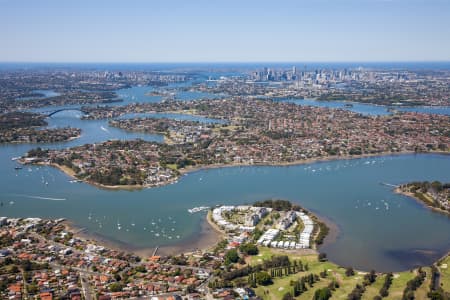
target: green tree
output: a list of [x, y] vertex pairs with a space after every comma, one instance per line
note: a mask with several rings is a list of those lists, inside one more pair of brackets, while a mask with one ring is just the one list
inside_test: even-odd
[[236, 249], [231, 249], [226, 253], [224, 259], [225, 257], [225, 264], [228, 265], [232, 263], [234, 263], [238, 262], [239, 258], [239, 256]]
[[256, 245], [251, 243], [245, 243], [247, 244], [242, 244], [239, 249], [241, 252], [247, 255], [256, 255], [260, 252], [259, 251]]
[[111, 292], [117, 292], [121, 291], [123, 287], [122, 284], [115, 282], [116, 283], [112, 283], [109, 287], [109, 288]]
[[326, 287], [319, 289], [315, 291], [313, 298], [315, 300], [328, 300], [332, 295], [330, 289]]
[[328, 260], [327, 258], [327, 254], [325, 253], [320, 253], [318, 256], [319, 263], [320, 262], [324, 262]]
[[266, 272], [263, 271], [256, 273], [256, 282], [261, 285], [267, 285], [272, 284], [272, 277]]
[[353, 268], [352, 267], [348, 267], [345, 272], [345, 275], [349, 277], [354, 275], [355, 273]]

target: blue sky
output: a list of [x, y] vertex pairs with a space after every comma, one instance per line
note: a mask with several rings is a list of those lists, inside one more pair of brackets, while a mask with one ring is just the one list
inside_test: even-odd
[[0, 0], [0, 61], [7, 62], [206, 62], [269, 61], [273, 62], [292, 61], [300, 62], [341, 61], [450, 61], [450, 0], [288, 0], [284, 1], [246, 0], [122, 0], [118, 1], [112, 0]]

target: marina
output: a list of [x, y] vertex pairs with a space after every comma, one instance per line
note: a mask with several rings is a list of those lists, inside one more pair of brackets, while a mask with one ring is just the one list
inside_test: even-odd
[[[66, 218], [94, 233], [112, 241], [117, 240], [135, 250], [163, 246], [187, 245], [198, 236], [197, 232], [204, 221], [204, 214], [190, 213], [193, 202], [204, 209], [220, 204], [243, 204], [266, 198], [281, 197], [291, 200], [316, 213], [332, 220], [339, 229], [339, 238], [322, 246], [320, 251], [325, 251], [332, 260], [344, 265], [353, 265], [360, 268], [392, 269], [406, 269], [419, 262], [424, 263], [430, 262], [450, 248], [450, 241], [443, 230], [430, 235], [427, 228], [436, 227], [450, 229], [450, 223], [447, 217], [431, 212], [414, 201], [393, 193], [393, 187], [379, 184], [385, 182], [395, 185], [414, 180], [449, 180], [448, 171], [450, 162], [447, 156], [435, 155], [401, 155], [326, 162], [286, 167], [238, 167], [198, 171], [182, 177], [177, 184], [131, 192], [102, 190], [83, 183], [73, 185], [61, 171], [47, 167], [30, 167], [31, 172], [19, 173], [15, 176], [9, 176], [12, 169], [8, 165], [13, 162], [7, 156], [3, 156], [1, 166], [4, 185], [0, 199], [5, 204], [1, 209], [2, 215], [19, 216]], [[63, 201], [49, 201], [21, 196], [20, 186], [22, 182], [26, 182], [31, 195], [42, 197], [67, 200]], [[411, 252], [404, 261], [390, 254], [400, 249]], [[2, 152], [12, 154], [20, 148], [26, 150], [26, 145], [2, 147]], [[415, 249], [434, 249], [431, 256], [414, 256]], [[412, 218], [416, 220], [415, 225], [398, 221]], [[417, 234], [423, 235], [424, 239], [419, 241], [413, 237]], [[358, 253], [365, 253], [364, 257], [369, 257], [371, 264]], [[360, 245], [349, 249], [348, 245]], [[45, 185], [50, 179], [52, 184]], [[41, 175], [45, 180], [43, 185]]]

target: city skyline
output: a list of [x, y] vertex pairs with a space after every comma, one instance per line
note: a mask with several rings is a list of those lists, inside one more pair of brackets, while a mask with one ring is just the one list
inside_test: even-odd
[[285, 1], [282, 5], [265, 1], [249, 1], [242, 3], [236, 1], [218, 2], [198, 1], [190, 3], [188, 8], [180, 1], [136, 1], [132, 3], [99, 1], [92, 3], [86, 1], [64, 2], [49, 0], [36, 2], [1, 0], [0, 5], [0, 30], [4, 46], [0, 50], [0, 62], [123, 62], [127, 63], [154, 62], [322, 62], [450, 61], [450, 40], [444, 37], [450, 36], [450, 2], [440, 0], [426, 1], [383, 0], [299, 1]]

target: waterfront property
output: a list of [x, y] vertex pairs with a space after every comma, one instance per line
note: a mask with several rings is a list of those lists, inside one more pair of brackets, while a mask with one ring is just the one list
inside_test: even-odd
[[[281, 197], [290, 199], [334, 221], [338, 230], [338, 238], [324, 244], [321, 248], [335, 261], [363, 269], [404, 270], [419, 264], [429, 264], [448, 250], [448, 220], [437, 214], [430, 214], [419, 205], [392, 193], [390, 189], [378, 184], [386, 181], [395, 185], [416, 180], [435, 180], [448, 181], [448, 157], [436, 155], [409, 155], [309, 164], [303, 166], [234, 168], [201, 171], [181, 177], [177, 184], [132, 193], [100, 190], [72, 180], [58, 171], [46, 167], [29, 165], [20, 169], [12, 159], [40, 145], [2, 145], [1, 165], [2, 183], [1, 203], [4, 214], [15, 216], [66, 217], [88, 230], [127, 248], [133, 245], [140, 250], [157, 246], [177, 246], [189, 244], [197, 239], [202, 226], [200, 216], [185, 212], [194, 206], [213, 206], [218, 203], [237, 206], [240, 201], [251, 202], [260, 198]], [[37, 102], [21, 101], [20, 109], [31, 109], [36, 106], [63, 104], [80, 109], [79, 103], [85, 103], [88, 110], [99, 116], [113, 117], [133, 110], [146, 111], [141, 103], [162, 101], [158, 96], [143, 96], [154, 88], [146, 86], [149, 78], [138, 72], [124, 73], [122, 79], [116, 71], [106, 73], [93, 71], [93, 74], [75, 74], [73, 80], [62, 73], [46, 82], [47, 73], [28, 75], [20, 71], [8, 80], [23, 80], [15, 91], [7, 90], [10, 97], [20, 97], [37, 89], [53, 89], [61, 95], [65, 93], [51, 85], [64, 85], [63, 81], [67, 79], [67, 85], [75, 89], [100, 89], [109, 91], [129, 85], [142, 85], [117, 91], [127, 108], [116, 108], [120, 103], [115, 103], [109, 108], [95, 106], [113, 95], [105, 94], [98, 95], [78, 93]], [[83, 130], [79, 139], [59, 144], [43, 144], [42, 148], [59, 149], [76, 147], [85, 144], [100, 144], [109, 139], [125, 140], [137, 138], [162, 142], [162, 136], [124, 131], [108, 125], [108, 120], [80, 120], [79, 112], [63, 111], [47, 119], [50, 128], [74, 126]], [[237, 139], [236, 145], [227, 144], [225, 150], [218, 144], [212, 145], [218, 160], [224, 160], [224, 150], [232, 163], [225, 165], [262, 162], [259, 146], [249, 149], [258, 156], [257, 160], [232, 152], [244, 150]], [[326, 116], [341, 116], [348, 121], [349, 128], [361, 125], [344, 112], [335, 109], [321, 110], [310, 109], [316, 118], [307, 118], [305, 126], [314, 129], [313, 135], [321, 135], [320, 124], [328, 122]], [[410, 149], [415, 139], [406, 137], [423, 121], [413, 118], [422, 114], [407, 114], [409, 120], [393, 115], [387, 131], [407, 129], [399, 145]], [[224, 110], [230, 106], [227, 101], [212, 112], [210, 116], [240, 115], [248, 117], [253, 111], [240, 103], [246, 97], [236, 97], [236, 109]], [[279, 117], [275, 115], [270, 118], [270, 128], [283, 133], [296, 129], [295, 124], [289, 122], [289, 115]], [[359, 142], [365, 146], [364, 137], [373, 133], [371, 129], [355, 132], [344, 128], [340, 131], [351, 133], [344, 147]], [[194, 104], [179, 101], [159, 106], [182, 111], [192, 114]], [[272, 154], [282, 153], [290, 156], [290, 148], [278, 147], [275, 139]], [[327, 140], [313, 142], [305, 137], [309, 144], [304, 147], [319, 149]], [[421, 141], [426, 149], [438, 149], [439, 143], [429, 143], [430, 138]], [[248, 87], [229, 82], [230, 89], [245, 91]], [[180, 89], [167, 87], [177, 93], [183, 90], [190, 90], [190, 82]], [[240, 128], [226, 125], [223, 132], [239, 130]], [[164, 80], [177, 81], [177, 77], [169, 73]], [[347, 156], [327, 155], [319, 158], [343, 158]], [[366, 106], [369, 111], [376, 114], [376, 106]], [[286, 91], [271, 96], [289, 97]], [[431, 235], [428, 228], [441, 228]], [[7, 111], [19, 103], [8, 103]], [[35, 111], [49, 112], [49, 108], [43, 107]], [[241, 136], [250, 142], [254, 136]], [[424, 128], [431, 136], [437, 132]], [[415, 219], [414, 224], [400, 221]], [[417, 107], [421, 112], [428, 112], [425, 108]], [[385, 142], [384, 134], [377, 140]], [[203, 105], [198, 105], [198, 112], [202, 111]], [[123, 183], [132, 178], [125, 176]], [[268, 145], [262, 143], [261, 150]], [[358, 118], [363, 124], [366, 119]], [[419, 139], [426, 136], [419, 133]], [[442, 128], [448, 127], [444, 121]], [[349, 244], [359, 246], [349, 248]], [[252, 94], [250, 86], [247, 91]]]
[[[327, 288], [329, 293], [336, 297], [344, 297], [360, 284], [364, 286], [363, 295], [372, 298], [379, 294], [390, 299], [399, 299], [408, 293], [419, 299], [428, 292], [444, 296], [448, 295], [449, 289], [448, 267], [449, 257], [445, 257], [429, 267], [396, 273], [359, 272], [350, 267], [344, 268], [326, 260], [326, 255], [305, 254], [290, 251], [288, 257], [285, 250], [254, 246], [249, 243], [242, 244], [239, 250], [226, 248], [222, 242], [214, 246], [214, 250], [206, 250], [173, 256], [154, 255], [150, 257], [140, 257], [101, 245], [98, 241], [81, 237], [79, 232], [68, 226], [63, 219], [55, 220], [35, 218], [18, 218], [0, 217], [0, 298], [5, 299], [56, 299], [60, 298], [73, 300], [88, 299], [106, 300], [135, 298], [166, 299], [202, 299], [206, 298], [225, 299], [240, 297], [244, 299], [279, 299], [289, 292], [299, 299], [311, 299], [312, 294]], [[248, 206], [240, 212], [248, 213]], [[422, 280], [416, 284], [412, 282], [418, 278]], [[246, 262], [245, 267], [239, 260]]]
[[287, 249], [299, 249], [310, 248], [313, 244], [313, 233], [318, 231], [317, 225], [314, 222], [305, 212], [292, 210], [280, 211], [274, 210], [270, 207], [265, 207], [242, 205], [236, 206], [220, 206], [212, 210], [212, 221], [225, 231], [231, 246], [237, 246], [248, 240], [253, 241], [258, 245], [277, 248]]
[[[176, 111], [180, 113], [194, 112], [204, 117], [226, 119], [230, 123], [205, 127], [193, 126], [193, 122], [150, 119], [139, 119], [135, 121], [116, 121], [112, 123], [127, 129], [157, 133], [164, 132], [170, 144], [153, 143], [142, 141], [110, 141], [61, 150], [54, 149], [42, 152], [37, 158], [31, 150], [24, 156], [36, 158], [36, 162], [60, 167], [65, 166], [64, 170], [70, 170], [70, 174], [88, 182], [105, 186], [147, 187], [171, 183], [176, 180], [180, 172], [187, 172], [191, 169], [213, 166], [268, 164], [293, 164], [315, 159], [349, 158], [354, 156], [409, 152], [413, 153], [438, 151], [448, 153], [450, 142], [447, 132], [450, 117], [410, 113], [404, 113], [393, 116], [362, 116], [348, 111], [298, 106], [294, 104], [260, 100], [234, 99], [192, 101], [188, 103], [171, 102], [115, 107], [97, 107], [84, 109], [93, 118], [100, 118], [111, 111], [118, 116], [139, 109], [143, 112], [163, 112]], [[145, 173], [149, 167], [156, 171], [150, 175]]]
[[447, 214], [450, 214], [450, 183], [442, 183], [438, 181], [430, 182], [427, 181], [423, 182], [414, 182], [403, 184], [396, 188], [396, 191], [410, 197], [412, 197], [422, 202], [426, 205], [434, 209]]

